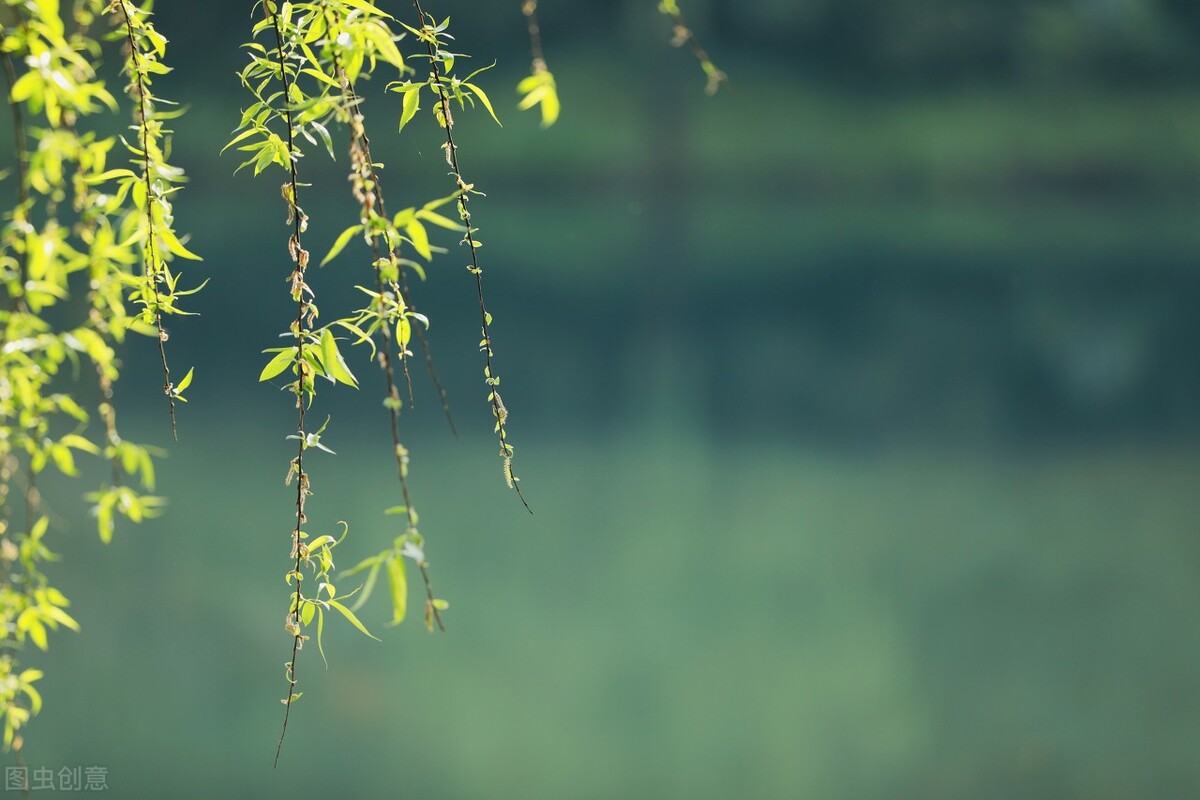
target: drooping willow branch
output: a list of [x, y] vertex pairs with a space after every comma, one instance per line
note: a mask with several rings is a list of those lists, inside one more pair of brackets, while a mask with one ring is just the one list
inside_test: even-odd
[[[306, 454], [310, 448], [334, 453], [321, 439], [329, 420], [313, 431], [306, 418], [316, 395], [317, 377], [357, 387], [357, 381], [343, 360], [330, 326], [318, 327], [315, 294], [308, 281], [309, 251], [302, 246], [309, 219], [299, 203], [298, 161], [302, 156], [298, 138], [302, 136], [315, 144], [314, 131], [332, 148], [326, 124], [336, 112], [336, 98], [329, 93], [330, 80], [319, 81], [317, 92], [307, 95], [299, 82], [304, 74], [317, 71], [304, 62], [316, 63], [306, 39], [312, 31], [307, 27], [319, 13], [319, 3], [292, 4], [263, 0], [263, 19], [254, 25], [255, 36], [268, 31], [272, 38], [271, 48], [250, 42], [251, 63], [238, 75], [257, 100], [243, 114], [241, 130], [226, 147], [241, 143], [239, 150], [252, 154], [241, 166], [253, 165], [256, 176], [271, 164], [281, 167], [288, 174], [281, 191], [288, 208], [287, 223], [293, 227], [286, 246], [293, 265], [289, 278], [290, 294], [296, 310], [287, 332], [294, 344], [265, 351], [273, 354], [259, 376], [263, 382], [290, 370], [296, 379], [284, 388], [295, 396], [296, 432], [286, 438], [298, 442], [296, 454], [289, 464], [286, 484], [297, 481], [287, 583], [296, 587], [290, 593], [284, 628], [291, 637], [291, 659], [284, 664], [288, 695], [280, 701], [286, 706], [274, 763], [280, 758], [292, 707], [302, 693], [296, 690], [296, 659], [307, 637], [304, 632], [315, 619], [318, 648], [324, 657], [322, 642], [325, 610], [335, 610], [366, 635], [372, 636], [343, 601], [355, 592], [339, 596], [328, 576], [334, 565], [331, 552], [344, 539], [322, 534], [308, 541], [306, 503], [312, 492]], [[306, 570], [316, 584], [315, 594], [305, 596]], [[283, 127], [283, 137], [273, 131], [271, 124]], [[270, 91], [276, 83], [281, 90]]]
[[[136, 159], [140, 158], [143, 184], [133, 195], [135, 201], [143, 210], [145, 227], [143, 244], [146, 278], [140, 292], [144, 307], [153, 318], [164, 380], [163, 390], [168, 400], [170, 422], [173, 438], [178, 441], [175, 402], [181, 390], [173, 384], [166, 352], [167, 332], [163, 324], [164, 298], [162, 289], [174, 296], [174, 281], [168, 270], [164, 249], [186, 258], [198, 258], [184, 247], [170, 229], [169, 202], [163, 188], [169, 188], [172, 179], [177, 180], [182, 174], [165, 164], [159, 138], [165, 132], [162, 127], [163, 116], [154, 113], [150, 74], [163, 74], [169, 70], [157, 60], [165, 50], [166, 40], [144, 19], [146, 12], [138, 10], [126, 0], [114, 0], [109, 8], [120, 8], [126, 35], [128, 55], [125, 71], [130, 81], [129, 92], [135, 103], [134, 118], [140, 143], [140, 150], [130, 147]], [[190, 372], [185, 382], [190, 383]]]
[[293, 639], [291, 657], [287, 666], [288, 693], [285, 702], [285, 713], [275, 760], [277, 766], [286, 732], [291, 707], [296, 695], [295, 665], [298, 652], [305, 638], [302, 632], [300, 614], [303, 576], [301, 568], [304, 557], [302, 535], [307, 497], [311, 495], [310, 478], [304, 467], [304, 457], [307, 441], [304, 395], [306, 383], [312, 380], [305, 358], [305, 338], [311, 331], [315, 314], [311, 306], [312, 291], [304, 280], [310, 254], [303, 249], [301, 237], [307, 226], [307, 218], [299, 203], [294, 127], [290, 100], [292, 96], [288, 65], [278, 7], [271, 3], [264, 3], [264, 9], [270, 17], [275, 36], [280, 81], [285, 104], [282, 112], [286, 134], [286, 147], [288, 163], [288, 179], [284, 192], [288, 207], [288, 218], [294, 228], [288, 243], [289, 254], [295, 266], [290, 277], [292, 297], [296, 304], [296, 317], [291, 328], [296, 341], [294, 362], [297, 374], [295, 389], [297, 416], [297, 454], [291, 463], [289, 478], [296, 479], [295, 524], [292, 536], [293, 578], [295, 582], [294, 598], [285, 625]]
[[[424, 555], [424, 542], [417, 529], [418, 516], [411, 500], [408, 477], [410, 455], [400, 436], [400, 400], [391, 353], [393, 348], [392, 327], [395, 323], [402, 360], [407, 352], [408, 339], [415, 328], [419, 336], [422, 329], [411, 321], [425, 319], [411, 305], [406, 285], [397, 284], [397, 279], [403, 282], [405, 271], [399, 253], [400, 240], [387, 213], [382, 184], [372, 157], [361, 101], [335, 50], [333, 57], [334, 71], [341, 83], [350, 134], [351, 188], [361, 208], [361, 219], [371, 246], [377, 292], [372, 301], [378, 325], [373, 326], [380, 337], [378, 359], [385, 377], [390, 429], [406, 523], [405, 540], [400, 550], [384, 556], [374, 564], [386, 564], [394, 598], [406, 592], [403, 563], [404, 554], [413, 556], [421, 573], [426, 594], [426, 618], [433, 621], [439, 630], [445, 630], [439, 603], [433, 592], [428, 563]], [[453, 429], [452, 418], [426, 346], [427, 363], [443, 402], [443, 408]], [[405, 604], [394, 601], [393, 625], [403, 621]], [[330, 19], [329, 29], [333, 32], [336, 24]], [[365, 309], [363, 315], [371, 315], [371, 309]], [[364, 591], [363, 600], [370, 594]]]
[[722, 84], [728, 82], [728, 76], [718, 68], [698, 41], [694, 33], [687, 23], [678, 5], [677, 0], [660, 0], [659, 11], [670, 18], [675, 26], [671, 42], [672, 46], [681, 47], [686, 43], [707, 77], [706, 93], [711, 95], [716, 93]]
[[476, 239], [468, 204], [470, 195], [475, 192], [472, 184], [467, 183], [463, 177], [453, 133], [454, 123], [447, 86], [448, 81], [462, 97], [463, 87], [473, 92], [491, 111], [490, 104], [479, 90], [468, 82], [455, 79], [443, 73], [449, 53], [443, 49], [439, 36], [445, 29], [447, 23], [437, 24], [434, 19], [426, 14], [419, 0], [412, 0], [421, 28], [411, 28], [425, 45], [430, 65], [430, 85], [437, 97], [435, 112], [447, 138], [442, 147], [457, 189], [457, 207], [466, 229], [462, 241], [469, 248], [470, 258], [468, 270], [474, 278], [480, 316], [482, 337], [480, 346], [485, 362], [485, 382], [489, 389], [487, 398], [496, 422], [495, 428], [498, 438], [506, 484], [513, 489], [526, 509], [532, 512], [521, 491], [518, 478], [512, 467], [514, 448], [507, 440], [507, 425], [508, 412], [499, 393], [500, 377], [494, 370], [493, 360], [494, 354], [490, 332], [492, 317], [487, 310], [483, 291], [482, 274], [477, 252], [479, 243]]

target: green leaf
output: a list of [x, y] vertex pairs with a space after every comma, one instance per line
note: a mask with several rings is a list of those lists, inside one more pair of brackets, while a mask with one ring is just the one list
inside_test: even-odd
[[48, 516], [42, 516], [33, 525], [28, 537], [35, 542], [39, 541], [45, 534], [48, 528], [50, 520]]
[[387, 575], [392, 597], [393, 617], [390, 624], [395, 625], [402, 623], [406, 616], [407, 604], [407, 586], [405, 566], [402, 558], [398, 554], [387, 561]]
[[175, 388], [175, 394], [181, 393], [189, 387], [194, 377], [194, 367], [192, 367], [185, 376]]
[[358, 9], [370, 16], [379, 16], [388, 19], [393, 19], [395, 18], [384, 12], [371, 3], [366, 0], [342, 0], [348, 5]]
[[337, 381], [357, 388], [357, 381], [348, 368], [339, 350], [334, 336], [329, 328], [324, 328], [321, 334], [320, 343], [322, 358], [327, 374]]
[[402, 112], [399, 124], [399, 130], [403, 130], [404, 126], [414, 117], [419, 110], [419, 97], [421, 85], [417, 85], [404, 92], [402, 107]]
[[381, 566], [381, 561], [375, 560], [361, 588], [362, 590], [354, 604], [351, 606], [351, 610], [356, 611], [367, 601], [373, 591]]
[[352, 333], [357, 337], [357, 341], [353, 344], [368, 344], [371, 348], [373, 359], [376, 349], [374, 342], [361, 328], [348, 320], [342, 320], [337, 320], [332, 323], [337, 325]]
[[334, 258], [340, 253], [355, 234], [362, 230], [362, 225], [352, 225], [340, 234], [327, 254], [320, 263], [322, 267]]
[[189, 250], [181, 243], [172, 230], [168, 227], [160, 226], [156, 230], [169, 251], [179, 257], [192, 260], [203, 260], [202, 258]]
[[369, 631], [351, 610], [336, 600], [328, 600], [329, 605], [340, 613], [353, 625], [361, 632], [371, 638], [377, 641], [382, 641], [369, 632]]
[[560, 102], [556, 90], [552, 83], [549, 90], [545, 95], [541, 101], [542, 123], [542, 127], [548, 127], [554, 124], [559, 117], [560, 109]]
[[49, 450], [51, 457], [59, 471], [68, 476], [77, 476], [78, 472], [75, 466], [74, 457], [69, 447], [61, 445], [54, 445]]
[[331, 159], [335, 159], [335, 155], [331, 136], [328, 130], [324, 125], [314, 119], [308, 123], [311, 127], [315, 129], [325, 145]]
[[464, 82], [463, 85], [472, 91], [485, 107], [496, 123], [502, 127], [502, 123], [500, 122], [488, 97], [484, 91], [475, 84]]
[[379, 563], [383, 554], [367, 557], [350, 569], [340, 574], [343, 578], [357, 573], [369, 567], [373, 567]]
[[10, 100], [15, 103], [22, 103], [33, 97], [40, 87], [41, 82], [39, 73], [34, 71], [30, 71], [21, 76], [13, 85], [10, 94]]
[[417, 218], [447, 229], [462, 232], [466, 232], [466, 227], [457, 222], [430, 210], [424, 208], [415, 212]]
[[95, 455], [100, 453], [99, 447], [89, 440], [77, 434], [66, 434], [60, 440], [60, 444]]
[[316, 78], [338, 89], [341, 88], [337, 81], [330, 76], [314, 68], [309, 67], [307, 68], [302, 68], [300, 72], [311, 75]]
[[328, 663], [323, 648], [323, 635], [324, 619], [323, 608], [317, 607], [317, 637], [318, 649], [328, 670]]
[[402, 351], [406, 348], [411, 339], [412, 330], [410, 321], [406, 317], [402, 317], [397, 323], [396, 332], [396, 336], [399, 345]]
[[138, 176], [130, 170], [125, 168], [119, 168], [106, 171], [86, 178], [86, 183], [90, 185], [99, 184], [117, 178], [131, 178], [138, 179]]
[[288, 366], [294, 362], [296, 354], [294, 349], [289, 348], [283, 350], [275, 355], [262, 370], [259, 377], [259, 382], [267, 381], [283, 372]]
[[413, 245], [417, 252], [424, 257], [427, 261], [432, 259], [432, 251], [429, 241], [427, 232], [424, 226], [414, 218], [407, 223], [405, 230]]
[[527, 94], [542, 84], [543, 80], [540, 74], [536, 73], [521, 80], [518, 84], [516, 89], [518, 93]]

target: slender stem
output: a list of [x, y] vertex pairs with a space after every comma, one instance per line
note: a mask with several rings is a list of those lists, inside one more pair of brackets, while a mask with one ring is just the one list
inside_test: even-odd
[[294, 475], [297, 481], [296, 506], [296, 523], [293, 531], [294, 575], [297, 582], [292, 606], [289, 612], [293, 632], [292, 655], [288, 667], [288, 694], [285, 704], [285, 713], [274, 763], [277, 768], [294, 699], [296, 682], [295, 673], [297, 655], [303, 638], [300, 627], [302, 544], [302, 526], [306, 518], [304, 513], [305, 499], [309, 489], [308, 477], [303, 468], [303, 458], [306, 444], [304, 390], [308, 374], [304, 354], [304, 342], [310, 326], [305, 321], [308, 304], [303, 293], [308, 290], [302, 280], [308, 261], [301, 248], [302, 216], [298, 202], [298, 185], [293, 117], [286, 98], [290, 97], [290, 83], [287, 68], [283, 34], [276, 3], [264, 3], [264, 12], [270, 15], [275, 34], [283, 94], [285, 104], [283, 114], [286, 128], [289, 159], [290, 213], [294, 226], [289, 248], [297, 262], [295, 278], [297, 307], [296, 327], [297, 403], [298, 415], [297, 428], [299, 443], [294, 465]]
[[[489, 316], [486, 308], [482, 282], [482, 270], [479, 265], [470, 213], [468, 207], [468, 185], [463, 178], [452, 130], [453, 125], [449, 97], [443, 83], [440, 67], [440, 60], [433, 35], [424, 35], [424, 39], [431, 67], [433, 87], [439, 98], [446, 135], [446, 157], [459, 190], [458, 203], [460, 214], [467, 229], [464, 239], [469, 248], [471, 260], [471, 272], [474, 277], [483, 337], [486, 373], [491, 389], [490, 402], [496, 420], [501, 457], [505, 459], [505, 477], [527, 511], [532, 512], [521, 491], [517, 478], [511, 469], [511, 453], [506, 440], [505, 421], [507, 413], [495, 385], [491, 383], [495, 376], [493, 368]], [[422, 28], [426, 28], [427, 17], [419, 0], [413, 0]]]
[[154, 204], [156, 199], [151, 172], [151, 159], [149, 147], [149, 97], [139, 49], [135, 38], [132, 18], [124, 0], [119, 3], [124, 18], [130, 57], [131, 80], [137, 94], [138, 105], [136, 116], [138, 122], [143, 160], [147, 230], [145, 250], [148, 276], [154, 299], [154, 313], [160, 358], [164, 376], [163, 390], [168, 399], [170, 423], [174, 440], [178, 441], [174, 394], [165, 348], [165, 343], [168, 337], [162, 322], [161, 299], [158, 289], [158, 282], [161, 276], [158, 256], [156, 252], [156, 236], [154, 228]]
[[522, 11], [527, 20], [531, 48], [533, 72], [537, 73], [546, 71], [547, 67], [544, 57], [537, 14], [538, 0], [523, 0]]
[[711, 95], [716, 93], [722, 84], [728, 82], [728, 76], [716, 66], [708, 54], [700, 44], [677, 6], [664, 4], [661, 8], [663, 13], [667, 14], [672, 20], [675, 26], [672, 44], [678, 46], [686, 43], [708, 78], [706, 92]]

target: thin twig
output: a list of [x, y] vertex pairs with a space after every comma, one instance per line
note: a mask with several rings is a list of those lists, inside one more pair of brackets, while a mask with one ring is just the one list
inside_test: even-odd
[[537, 14], [538, 0], [524, 0], [522, 7], [522, 12], [527, 19], [527, 23], [530, 41], [532, 58], [532, 68], [534, 73], [547, 71], [547, 67], [544, 57]]
[[671, 45], [678, 47], [686, 43], [707, 77], [708, 81], [705, 90], [707, 94], [715, 94], [719, 89], [721, 85], [728, 82], [728, 76], [718, 68], [698, 41], [675, 2], [665, 2], [660, 4], [660, 10], [672, 19], [674, 26], [674, 31]]

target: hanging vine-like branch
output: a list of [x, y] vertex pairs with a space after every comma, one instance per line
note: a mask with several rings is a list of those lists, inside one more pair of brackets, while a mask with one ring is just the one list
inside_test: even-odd
[[[376, 291], [368, 293], [371, 302], [352, 321], [348, 327], [361, 335], [379, 337], [378, 360], [385, 378], [391, 440], [403, 505], [393, 507], [390, 512], [403, 514], [407, 525], [392, 547], [360, 563], [349, 575], [367, 569], [367, 580], [355, 609], [368, 599], [381, 568], [386, 571], [393, 600], [393, 625], [405, 620], [407, 585], [404, 557], [410, 557], [420, 569], [426, 595], [426, 621], [445, 631], [441, 612], [447, 604], [434, 596], [425, 553], [425, 542], [418, 530], [418, 516], [412, 501], [408, 479], [410, 455], [400, 436], [401, 397], [397, 388], [392, 353], [397, 346], [403, 360], [414, 330], [419, 334], [428, 321], [410, 302], [400, 248], [405, 240], [394, 219], [387, 214], [382, 184], [370, 148], [361, 98], [356, 94], [353, 74], [347, 73], [337, 42], [371, 42], [371, 36], [354, 28], [380, 23], [377, 19], [355, 20], [349, 15], [338, 18], [330, 14], [327, 22], [331, 36], [332, 71], [342, 85], [344, 117], [350, 133], [349, 153], [351, 191], [360, 208], [360, 224], [371, 247]], [[416, 222], [434, 220], [459, 228], [427, 207], [419, 218], [415, 209], [407, 209], [396, 217]], [[426, 358], [448, 416], [448, 409], [426, 348]], [[401, 74], [409, 68], [400, 63]]]
[[499, 390], [501, 379], [493, 365], [494, 353], [491, 336], [492, 315], [487, 311], [482, 284], [482, 271], [478, 256], [479, 242], [476, 238], [468, 203], [472, 194], [481, 195], [463, 177], [453, 133], [454, 122], [451, 106], [451, 95], [463, 107], [468, 102], [480, 101], [494, 118], [494, 111], [486, 94], [469, 80], [474, 74], [465, 79], [454, 78], [452, 71], [457, 55], [446, 49], [448, 19], [440, 24], [424, 11], [419, 0], [412, 0], [421, 27], [408, 27], [425, 46], [431, 74], [426, 82], [406, 84], [393, 89], [405, 93], [402, 125], [416, 113], [420, 89], [427, 85], [435, 95], [434, 113], [445, 133], [444, 154], [457, 190], [456, 200], [459, 213], [465, 227], [462, 241], [469, 249], [470, 263], [467, 268], [474, 279], [480, 315], [482, 337], [479, 345], [485, 361], [485, 382], [489, 389], [487, 399], [494, 417], [506, 485], [515, 492], [526, 509], [533, 513], [524, 497], [512, 465], [515, 447], [508, 442], [507, 423], [509, 413], [503, 402]]

